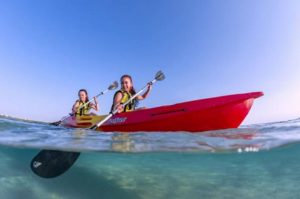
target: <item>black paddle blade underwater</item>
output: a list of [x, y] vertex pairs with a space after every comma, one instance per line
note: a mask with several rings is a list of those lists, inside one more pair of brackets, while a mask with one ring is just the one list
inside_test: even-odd
[[75, 152], [68, 152], [52, 150], [42, 150], [32, 159], [31, 164], [31, 170], [37, 175], [43, 178], [52, 178], [60, 176], [62, 174], [68, 170], [75, 162], [78, 158], [80, 154], [81, 153]]

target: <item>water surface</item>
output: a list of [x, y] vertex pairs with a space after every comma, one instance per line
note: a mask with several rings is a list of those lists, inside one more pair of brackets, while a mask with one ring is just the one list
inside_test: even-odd
[[[260, 198], [300, 198], [300, 159], [299, 155], [300, 145], [300, 120], [245, 126], [243, 128], [194, 134], [183, 132], [174, 134], [157, 132], [149, 134], [142, 133], [129, 134], [107, 133], [96, 133], [88, 130], [68, 129], [40, 123], [29, 122], [5, 118], [0, 118], [0, 192], [1, 198], [106, 198], [131, 198], [135, 199], [162, 198]], [[78, 151], [82, 152], [81, 156], [72, 168], [62, 176], [52, 179], [42, 179], [30, 171], [30, 161], [42, 148]]]

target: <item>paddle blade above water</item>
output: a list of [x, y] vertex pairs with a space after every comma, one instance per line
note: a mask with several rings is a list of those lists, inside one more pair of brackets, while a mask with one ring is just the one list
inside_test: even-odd
[[113, 90], [117, 88], [119, 87], [117, 86], [119, 86], [117, 81], [113, 82], [108, 88], [108, 90]]
[[163, 72], [162, 71], [158, 71], [155, 76], [155, 78], [157, 81], [161, 81], [165, 79], [165, 76]]
[[62, 174], [68, 170], [75, 162], [78, 158], [80, 154], [81, 153], [75, 152], [68, 152], [52, 150], [42, 150], [32, 159], [31, 166], [31, 170], [37, 175], [43, 178], [53, 178], [58, 176]]

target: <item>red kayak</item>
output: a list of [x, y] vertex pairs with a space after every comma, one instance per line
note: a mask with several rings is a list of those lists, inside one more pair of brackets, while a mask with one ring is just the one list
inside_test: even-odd
[[[251, 93], [239, 94], [203, 99], [164, 106], [133, 111], [131, 112], [117, 114], [97, 129], [97, 131], [112, 132], [136, 132], [138, 131], [151, 132], [186, 131], [191, 132], [196, 132], [234, 128], [238, 128], [249, 112], [253, 104], [254, 99], [263, 96], [263, 92], [253, 92]], [[62, 122], [62, 126], [78, 128], [88, 128], [101, 121], [105, 116], [73, 116], [68, 118]]]

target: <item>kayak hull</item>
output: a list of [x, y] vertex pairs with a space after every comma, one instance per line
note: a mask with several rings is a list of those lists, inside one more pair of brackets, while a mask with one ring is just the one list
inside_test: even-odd
[[[212, 98], [196, 100], [177, 104], [152, 108], [117, 114], [97, 129], [97, 131], [108, 132], [136, 132], [140, 131], [149, 132], [160, 132], [179, 131], [196, 132], [234, 128], [238, 128], [249, 112], [255, 99], [262, 96], [263, 92], [252, 92], [254, 93], [249, 93], [230, 95]], [[82, 128], [88, 128], [102, 120], [105, 116], [74, 116], [68, 118], [62, 122], [62, 125], [67, 127]]]

